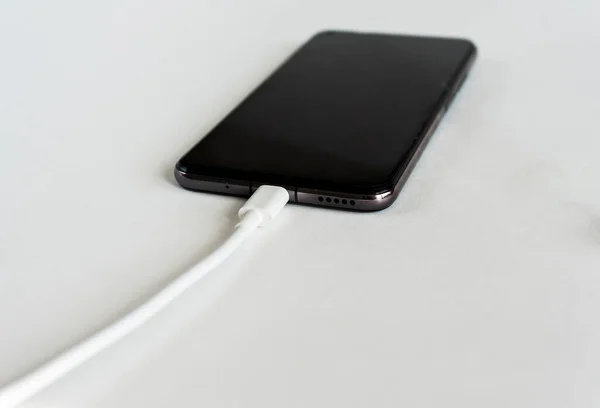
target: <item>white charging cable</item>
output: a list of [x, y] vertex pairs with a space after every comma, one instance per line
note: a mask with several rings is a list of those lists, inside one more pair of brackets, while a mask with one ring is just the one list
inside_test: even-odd
[[284, 188], [272, 186], [260, 186], [239, 211], [240, 221], [230, 236], [215, 250], [152, 297], [139, 307], [77, 345], [44, 364], [32, 372], [0, 389], [0, 408], [11, 408], [19, 405], [69, 372], [138, 328], [166, 307], [181, 294], [197, 282], [234, 252], [257, 228], [264, 225], [276, 217], [289, 200], [288, 192]]

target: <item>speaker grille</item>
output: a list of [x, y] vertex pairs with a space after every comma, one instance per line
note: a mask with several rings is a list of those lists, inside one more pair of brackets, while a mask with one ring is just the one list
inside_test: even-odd
[[321, 203], [326, 202], [324, 203], [346, 206], [350, 205], [351, 206], [355, 206], [356, 202], [353, 200], [342, 199], [334, 197], [330, 197], [318, 196], [318, 201]]

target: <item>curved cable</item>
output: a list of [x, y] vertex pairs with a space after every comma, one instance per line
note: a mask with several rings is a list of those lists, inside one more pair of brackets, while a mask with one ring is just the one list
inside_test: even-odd
[[219, 247], [140, 306], [72, 348], [55, 357], [32, 372], [0, 389], [0, 408], [11, 408], [17, 406], [62, 377], [72, 370], [135, 330], [165, 308], [174, 300], [221, 263], [230, 255], [260, 226], [274, 218], [288, 201], [288, 192], [281, 187], [261, 186], [240, 210], [240, 221], [233, 232]]

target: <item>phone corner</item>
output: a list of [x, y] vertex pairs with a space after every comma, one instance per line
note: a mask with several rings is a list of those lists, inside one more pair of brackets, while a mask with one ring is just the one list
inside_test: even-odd
[[376, 194], [370, 193], [367, 195], [365, 195], [363, 200], [360, 200], [360, 205], [356, 209], [360, 211], [369, 212], [376, 212], [384, 210], [392, 206], [397, 199], [402, 186], [391, 186], [382, 189], [380, 188]]
[[367, 211], [373, 212], [377, 212], [385, 210], [393, 205], [398, 198], [398, 194], [390, 191], [385, 197], [374, 201], [373, 203]]
[[178, 161], [175, 165], [173, 169], [173, 173], [175, 181], [182, 187], [187, 188], [186, 183], [187, 179], [186, 174], [187, 168]]
[[341, 34], [347, 33], [349, 33], [344, 31], [333, 29], [322, 29], [315, 32], [310, 39], [311, 40], [317, 39], [325, 37], [329, 37]]
[[459, 40], [465, 45], [472, 60], [475, 59], [479, 51], [477, 46], [474, 41], [471, 40], [466, 38], [463, 38]]

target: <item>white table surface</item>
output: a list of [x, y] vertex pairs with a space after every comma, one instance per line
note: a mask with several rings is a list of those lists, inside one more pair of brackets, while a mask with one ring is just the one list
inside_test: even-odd
[[24, 406], [33, 407], [488, 407], [600, 407], [600, 108], [600, 2], [446, 1], [251, 1], [2, 1], [0, 9], [0, 385], [19, 376], [131, 309], [206, 253], [232, 228], [240, 199], [183, 191], [170, 176], [174, 162], [291, 52], [316, 31], [327, 28], [467, 36], [477, 43], [480, 53], [473, 72], [396, 203], [385, 212], [362, 214], [293, 206], [214, 273], [145, 327], [56, 383]]

